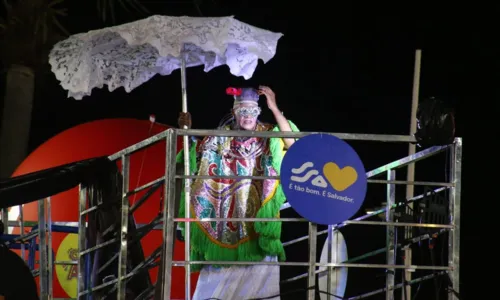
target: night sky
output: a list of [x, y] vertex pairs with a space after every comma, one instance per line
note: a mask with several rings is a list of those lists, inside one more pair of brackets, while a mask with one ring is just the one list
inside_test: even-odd
[[[188, 69], [187, 76], [189, 109], [193, 117], [193, 128], [209, 129], [215, 127], [232, 106], [232, 100], [223, 93], [228, 86], [249, 86], [268, 85], [276, 91], [278, 105], [286, 117], [294, 121], [302, 131], [390, 134], [408, 134], [409, 129], [415, 49], [423, 48], [420, 98], [431, 96], [439, 97], [452, 106], [456, 112], [457, 136], [464, 136], [464, 174], [478, 167], [472, 150], [491, 127], [493, 119], [485, 116], [497, 109], [498, 90], [493, 98], [484, 91], [493, 89], [498, 76], [498, 47], [491, 39], [495, 30], [485, 13], [488, 8], [420, 6], [415, 2], [397, 6], [358, 3], [350, 5], [327, 1], [237, 1], [202, 1], [201, 10], [205, 16], [233, 15], [241, 21], [284, 34], [278, 45], [277, 55], [265, 66], [261, 61], [252, 79], [247, 81], [232, 76], [225, 65], [205, 74], [201, 67]], [[125, 117], [145, 119], [155, 113], [159, 122], [175, 126], [181, 106], [180, 71], [175, 71], [172, 75], [164, 77], [158, 76], [129, 94], [120, 89], [111, 93], [106, 90], [94, 90], [92, 96], [79, 101], [69, 98], [50, 72], [37, 82], [37, 95], [33, 117], [31, 150], [49, 138], [64, 130], [85, 122], [106, 118]], [[479, 227], [475, 221], [485, 208], [478, 208], [469, 200], [478, 200], [479, 196], [470, 198], [474, 176], [463, 174], [462, 221], [462, 279], [461, 294], [467, 299], [476, 299], [474, 284], [476, 266], [473, 265]], [[407, 143], [388, 144], [367, 142], [352, 142], [368, 170], [405, 156], [408, 150]], [[105, 27], [97, 18], [93, 1], [70, 1], [70, 16], [63, 21], [72, 34]], [[357, 269], [348, 283], [348, 294], [352, 295], [382, 286], [384, 278], [380, 270], [360, 275]], [[145, 1], [153, 14], [198, 16], [195, 6], [189, 3], [172, 4], [168, 1]], [[417, 164], [417, 181], [441, 181], [444, 174], [444, 155], [428, 163]], [[373, 232], [350, 228], [344, 235], [360, 248], [351, 254], [373, 250]], [[385, 185], [370, 188], [364, 208], [379, 206], [385, 197]], [[122, 15], [120, 22], [132, 21], [141, 17]], [[273, 122], [271, 113], [264, 108], [263, 120]], [[433, 291], [433, 284], [430, 280], [421, 288]], [[354, 280], [361, 280], [368, 285], [360, 289]], [[378, 229], [377, 238], [383, 239], [383, 232]], [[405, 180], [405, 172], [400, 172], [399, 180]], [[404, 189], [398, 188], [397, 192], [404, 195]], [[288, 255], [291, 261], [294, 255]]]

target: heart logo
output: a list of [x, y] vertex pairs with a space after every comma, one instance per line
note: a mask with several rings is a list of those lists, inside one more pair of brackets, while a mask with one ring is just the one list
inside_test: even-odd
[[332, 162], [330, 162], [325, 164], [323, 168], [323, 172], [328, 181], [332, 186], [336, 190], [340, 192], [345, 190], [356, 182], [358, 175], [355, 169], [351, 166], [347, 166], [342, 169], [340, 169], [338, 165]]

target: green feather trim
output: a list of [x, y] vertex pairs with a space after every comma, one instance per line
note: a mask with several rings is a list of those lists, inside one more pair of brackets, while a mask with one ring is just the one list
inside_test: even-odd
[[[197, 146], [197, 142], [193, 142], [189, 150], [190, 154], [189, 158], [190, 172], [191, 175], [195, 175], [197, 171], [197, 167], [198, 168], [196, 159], [197, 155], [196, 150]], [[185, 195], [184, 184], [182, 184], [181, 197], [180, 201], [179, 214], [180, 218], [185, 216]], [[179, 164], [184, 162], [184, 151], [182, 148], [181, 151], [177, 154], [176, 159], [177, 164]], [[184, 229], [184, 222], [178, 223], [178, 227], [182, 230]]]
[[[277, 255], [280, 261], [284, 261], [286, 259], [284, 249], [281, 240], [281, 234], [282, 222], [255, 222], [255, 229], [259, 236], [259, 245], [264, 251], [270, 255]], [[279, 184], [272, 199], [262, 206], [257, 213], [256, 218], [273, 218], [279, 216], [280, 209], [286, 199], [281, 184]], [[282, 138], [270, 138], [270, 146], [269, 144], [272, 160], [272, 166], [277, 173], [280, 174], [282, 160], [286, 152], [284, 148], [284, 143]], [[296, 125], [289, 121], [290, 126], [294, 132], [299, 131]], [[275, 126], [272, 130], [276, 132], [280, 131], [279, 127]]]

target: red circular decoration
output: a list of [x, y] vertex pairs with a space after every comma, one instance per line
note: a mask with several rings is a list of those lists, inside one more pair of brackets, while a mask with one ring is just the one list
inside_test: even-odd
[[[123, 119], [105, 119], [91, 122], [76, 126], [61, 133], [48, 140], [27, 157], [12, 175], [17, 176], [78, 161], [112, 154], [171, 127], [155, 123], [148, 120]], [[130, 161], [130, 190], [163, 176], [165, 172], [165, 156], [166, 146], [164, 140], [132, 155]], [[78, 222], [78, 187], [70, 190], [51, 197], [52, 215], [53, 222]], [[148, 224], [160, 211], [160, 194], [162, 189], [158, 189], [134, 214], [135, 219], [138, 224]], [[68, 274], [64, 281], [65, 289], [61, 285], [61, 277], [54, 272], [54, 298], [64, 298], [68, 297], [66, 285], [76, 283], [77, 278], [72, 277], [75, 273], [71, 265], [62, 270]], [[173, 271], [172, 298], [184, 299], [184, 269], [176, 267]], [[155, 249], [161, 245], [162, 237], [161, 231], [153, 231], [142, 239], [142, 244], [145, 256], [149, 256]], [[37, 221], [37, 202], [24, 205], [24, 221]], [[184, 244], [176, 240], [174, 255], [174, 260], [184, 260]], [[67, 234], [53, 232], [53, 249], [56, 254], [61, 243]], [[139, 200], [146, 190], [131, 197], [131, 204]], [[156, 281], [158, 267], [150, 271], [152, 282]], [[192, 281], [192, 294], [196, 286], [197, 274], [193, 274]], [[182, 138], [179, 138], [177, 146], [180, 151], [182, 145]]]

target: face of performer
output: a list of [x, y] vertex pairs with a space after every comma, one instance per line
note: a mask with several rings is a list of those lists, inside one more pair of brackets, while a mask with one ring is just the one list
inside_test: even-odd
[[236, 121], [240, 129], [247, 130], [254, 130], [256, 127], [258, 117], [261, 111], [260, 107], [256, 104], [250, 103], [243, 103], [234, 109], [234, 113]]

